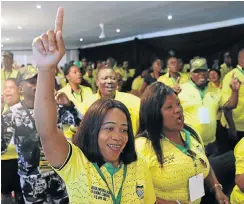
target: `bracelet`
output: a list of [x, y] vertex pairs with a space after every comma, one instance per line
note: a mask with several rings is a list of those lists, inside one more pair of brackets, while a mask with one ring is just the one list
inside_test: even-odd
[[180, 201], [176, 200], [177, 204], [181, 204]]
[[221, 191], [223, 191], [223, 186], [220, 184], [214, 184], [214, 185], [211, 189], [210, 191], [213, 192], [213, 189], [217, 188], [215, 187], [220, 187]]

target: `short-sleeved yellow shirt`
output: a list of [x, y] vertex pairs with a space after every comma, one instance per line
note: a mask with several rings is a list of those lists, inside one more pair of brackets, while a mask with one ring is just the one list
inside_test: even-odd
[[93, 95], [91, 88], [89, 87], [84, 86], [80, 85], [80, 89], [81, 91], [82, 92], [78, 93], [73, 92], [69, 84], [69, 82], [65, 87], [59, 90], [58, 93], [65, 93], [69, 99], [69, 100], [73, 102], [77, 109], [80, 110], [81, 108], [81, 104], [83, 101], [84, 100], [88, 98]]
[[233, 67], [231, 66], [229, 67], [225, 64], [227, 63], [223, 63], [220, 67], [221, 77], [221, 81], [224, 79], [225, 75], [233, 69]]
[[20, 75], [20, 74], [19, 70], [12, 69], [12, 71], [8, 72], [9, 71], [5, 71], [5, 69], [2, 69], [1, 72], [1, 94], [3, 94], [3, 90], [5, 81], [10, 78], [15, 78], [15, 79], [19, 77]]
[[[146, 161], [149, 167], [152, 176], [154, 188], [155, 188], [156, 197], [170, 201], [174, 201], [178, 200], [181, 202], [189, 202], [189, 192], [188, 187], [190, 178], [201, 173], [203, 173], [205, 179], [208, 174], [210, 169], [210, 165], [206, 156], [203, 145], [199, 143], [191, 136], [191, 143], [190, 148], [197, 156], [195, 161], [197, 168], [194, 167], [194, 162], [192, 158], [183, 153], [169, 141], [165, 139], [161, 139], [160, 144], [162, 149], [163, 157], [163, 167], [161, 167], [153, 148], [151, 142], [146, 137], [140, 137], [135, 140], [136, 150], [140, 156], [142, 156]], [[207, 166], [203, 166], [200, 160], [200, 158], [204, 160]], [[192, 203], [196, 204], [200, 204], [201, 198]], [[182, 137], [185, 141], [185, 135], [182, 131]]]
[[65, 87], [67, 83], [66, 84], [66, 79], [63, 73], [58, 72], [56, 76], [58, 79], [59, 83], [62, 89], [63, 88]]
[[140, 76], [136, 77], [133, 81], [132, 86], [132, 88], [130, 89], [139, 91], [141, 88], [144, 82], [144, 78], [143, 78]]
[[[114, 99], [121, 102], [126, 106], [130, 113], [132, 122], [133, 130], [133, 131], [135, 135], [139, 126], [139, 118], [140, 102], [140, 98], [131, 94], [117, 91]], [[85, 100], [83, 102], [81, 106], [81, 113], [84, 115], [90, 106], [96, 101], [101, 98], [100, 94], [98, 93], [96, 94], [94, 94]]]
[[[234, 69], [227, 74], [226, 74], [224, 79], [223, 81], [223, 85], [221, 93], [221, 105], [223, 106], [228, 100], [231, 95], [232, 91], [230, 87], [232, 76], [234, 73], [234, 76], [238, 78], [241, 83], [241, 84], [238, 97], [238, 103], [236, 108], [232, 110], [232, 114], [236, 130], [239, 131], [244, 131], [244, 71], [238, 64], [237, 68]], [[224, 115], [223, 113], [221, 119], [221, 125], [222, 123], [223, 127], [229, 127]]]
[[[117, 197], [119, 191], [124, 177], [124, 164], [120, 164], [120, 168], [116, 172], [115, 174], [111, 175], [108, 171], [104, 164], [100, 168], [107, 182], [108, 186], [106, 184], [99, 174], [94, 165], [90, 162], [79, 148], [72, 144], [70, 144], [70, 149], [69, 154], [65, 163], [61, 168], [62, 169], [56, 171], [61, 177], [66, 185], [70, 203], [75, 204], [104, 204], [113, 203], [111, 195], [109, 189], [110, 188], [113, 194]], [[153, 204], [156, 202], [156, 198], [154, 190], [150, 173], [145, 163], [142, 159], [138, 159], [137, 161], [127, 165], [127, 173], [123, 185], [122, 189], [121, 204]]]
[[[208, 85], [205, 93], [202, 99], [199, 90], [194, 86], [192, 81], [188, 81], [190, 82], [180, 85], [182, 90], [178, 96], [179, 98], [184, 111], [185, 123], [190, 126], [201, 136], [204, 143], [204, 145], [206, 145], [216, 140], [216, 128], [217, 124], [216, 123], [217, 113], [219, 109], [220, 93], [215, 91], [217, 90]], [[210, 123], [206, 124], [202, 124], [200, 123], [199, 112], [199, 108], [204, 108], [208, 109], [209, 116], [210, 120]]]
[[[219, 93], [217, 94], [221, 94], [222, 84], [221, 82], [219, 86], [216, 86], [214, 83], [210, 82], [209, 82], [209, 86], [212, 88], [210, 89], [217, 90], [215, 91]], [[221, 108], [219, 108], [216, 119], [219, 120], [221, 119], [222, 113], [223, 112]]]
[[[242, 138], [236, 146], [234, 151], [236, 162], [236, 175], [239, 174], [244, 174], [244, 138]], [[233, 190], [231, 196], [231, 204], [240, 204], [244, 203], [244, 193], [240, 191], [239, 187], [236, 185]]]
[[125, 72], [127, 71], [123, 68], [121, 67], [118, 67], [114, 68], [114, 69], [116, 73], [120, 73], [122, 75], [123, 79], [123, 81], [126, 81], [129, 77], [133, 77], [135, 74], [135, 69], [129, 69], [129, 72]]
[[93, 93], [96, 93], [96, 78], [93, 76], [94, 77], [84, 76], [84, 79], [91, 85]]
[[[176, 83], [176, 80], [174, 78], [170, 77], [169, 72], [159, 77], [157, 81], [161, 82], [170, 87], [173, 88]], [[188, 75], [183, 73], [179, 73], [180, 77], [179, 84], [181, 84], [185, 83], [189, 81], [189, 77]]]

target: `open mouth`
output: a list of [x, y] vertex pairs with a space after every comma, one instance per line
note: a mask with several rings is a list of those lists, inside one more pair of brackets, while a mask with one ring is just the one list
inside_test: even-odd
[[205, 80], [205, 78], [200, 78], [199, 80], [200, 82], [204, 82]]
[[6, 96], [5, 94], [5, 98], [8, 99], [12, 98], [12, 95], [7, 94]]
[[108, 144], [108, 147], [115, 151], [119, 151], [121, 149], [121, 145], [113, 144]]
[[110, 90], [114, 90], [114, 85], [106, 85], [105, 87], [106, 89], [112, 91]]
[[179, 123], [183, 123], [184, 122], [184, 118], [183, 115], [179, 115], [181, 116], [177, 117], [177, 122]]

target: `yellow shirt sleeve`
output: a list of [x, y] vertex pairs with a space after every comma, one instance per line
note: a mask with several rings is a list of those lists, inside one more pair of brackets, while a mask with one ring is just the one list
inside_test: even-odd
[[88, 162], [89, 162], [81, 150], [73, 144], [71, 143], [69, 143], [69, 153], [64, 163], [59, 169], [55, 169], [55, 170], [61, 178], [62, 178], [66, 185], [68, 185], [75, 181], [79, 177], [82, 172], [85, 172], [85, 170], [87, 167]]
[[153, 204], [156, 203], [156, 197], [153, 184], [152, 179], [152, 177], [148, 167], [144, 159], [139, 156], [138, 159], [141, 159], [143, 161], [144, 165], [143, 169], [145, 169], [145, 176], [144, 174], [145, 180], [145, 187], [144, 191], [145, 189], [144, 196], [144, 202], [145, 204], [149, 203]]
[[236, 160], [236, 174], [244, 174], [244, 137], [243, 140], [242, 138], [236, 146], [234, 152]]
[[222, 107], [227, 103], [230, 96], [231, 96], [231, 92], [230, 83], [232, 75], [232, 72], [228, 72], [230, 73], [226, 74], [223, 80], [221, 93], [220, 106]]

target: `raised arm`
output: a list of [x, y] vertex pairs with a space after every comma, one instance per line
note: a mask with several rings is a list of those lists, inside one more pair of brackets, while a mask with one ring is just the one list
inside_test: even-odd
[[227, 104], [226, 104], [224, 108], [231, 109], [235, 109], [238, 103], [238, 99], [239, 91], [241, 83], [234, 75], [234, 72], [232, 75], [230, 86], [232, 91]]
[[59, 168], [65, 161], [67, 157], [69, 149], [69, 146], [63, 133], [57, 128], [57, 113], [56, 104], [54, 96], [55, 78], [55, 72], [57, 65], [62, 58], [65, 53], [64, 41], [62, 37], [62, 33], [63, 17], [64, 13], [63, 8], [59, 8], [57, 14], [55, 25], [55, 31], [50, 30], [38, 37], [33, 40], [32, 46], [34, 58], [36, 62], [38, 69], [38, 76], [36, 92], [35, 103], [35, 109], [34, 111], [37, 130], [40, 135], [42, 146], [46, 157], [52, 166]]

